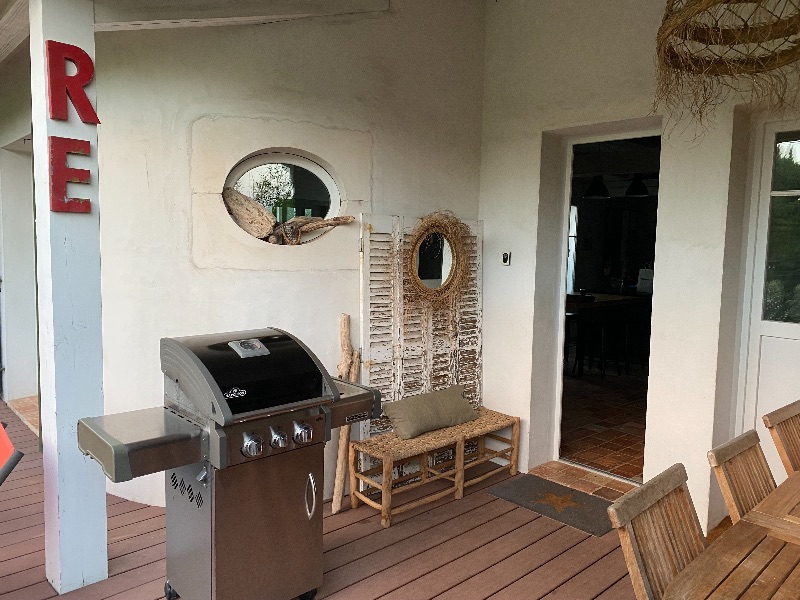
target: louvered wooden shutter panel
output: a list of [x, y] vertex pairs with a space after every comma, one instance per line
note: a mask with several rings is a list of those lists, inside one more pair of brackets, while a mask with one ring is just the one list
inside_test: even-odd
[[[365, 383], [380, 390], [386, 403], [409, 396], [458, 384], [465, 385], [467, 397], [476, 406], [481, 404], [482, 393], [481, 382], [482, 362], [481, 355], [482, 223], [467, 222], [472, 235], [467, 245], [469, 256], [469, 280], [454, 309], [434, 309], [425, 302], [411, 301], [403, 294], [410, 282], [403, 268], [403, 251], [413, 243], [411, 233], [418, 220], [410, 218], [363, 215], [362, 312], [362, 346], [365, 365], [363, 370]], [[390, 429], [388, 420], [381, 418], [368, 423], [361, 435], [373, 435]]]

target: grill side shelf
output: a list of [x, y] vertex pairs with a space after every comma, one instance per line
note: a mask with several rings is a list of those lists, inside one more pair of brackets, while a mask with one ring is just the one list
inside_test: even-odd
[[107, 477], [114, 482], [123, 482], [137, 477], [202, 461], [207, 451], [207, 436], [202, 428], [162, 407], [152, 408], [96, 417], [83, 418], [78, 421], [77, 432], [79, 450], [99, 462]]

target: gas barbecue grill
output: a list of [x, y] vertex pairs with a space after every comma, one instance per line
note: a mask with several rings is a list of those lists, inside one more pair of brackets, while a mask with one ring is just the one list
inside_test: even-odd
[[79, 420], [77, 441], [81, 451], [97, 460], [110, 480], [118, 482], [165, 470], [167, 538], [167, 581], [164, 588], [166, 600], [288, 600], [295, 597], [311, 599], [322, 582], [322, 516], [323, 448], [332, 428], [380, 416], [380, 394], [375, 390], [331, 378], [316, 356], [294, 336], [276, 328], [161, 340], [161, 363], [165, 378], [165, 406]]

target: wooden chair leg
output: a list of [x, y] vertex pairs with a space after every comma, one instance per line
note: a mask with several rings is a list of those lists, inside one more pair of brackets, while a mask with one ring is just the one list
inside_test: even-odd
[[357, 465], [357, 452], [354, 443], [349, 443], [349, 458], [348, 462], [349, 464], [350, 486], [350, 504], [353, 509], [357, 508], [359, 504], [359, 499], [356, 494], [357, 487], [358, 483], [356, 475]]
[[384, 457], [383, 461], [381, 499], [381, 523], [384, 528], [388, 528], [391, 524], [391, 506], [393, 461]]
[[518, 466], [519, 444], [520, 430], [520, 418], [516, 416], [512, 428], [512, 449], [509, 467], [510, 476], [513, 476], [517, 474]]
[[455, 499], [462, 499], [464, 494], [464, 480], [465, 476], [464, 469], [464, 452], [465, 440], [463, 436], [461, 436], [455, 446]]

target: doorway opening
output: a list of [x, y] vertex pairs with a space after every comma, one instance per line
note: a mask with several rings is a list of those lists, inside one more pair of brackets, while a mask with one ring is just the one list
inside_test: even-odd
[[569, 220], [567, 248], [565, 323], [562, 377], [562, 396], [560, 458], [641, 483], [643, 473], [651, 310], [653, 285], [661, 137], [651, 136], [573, 145]]

